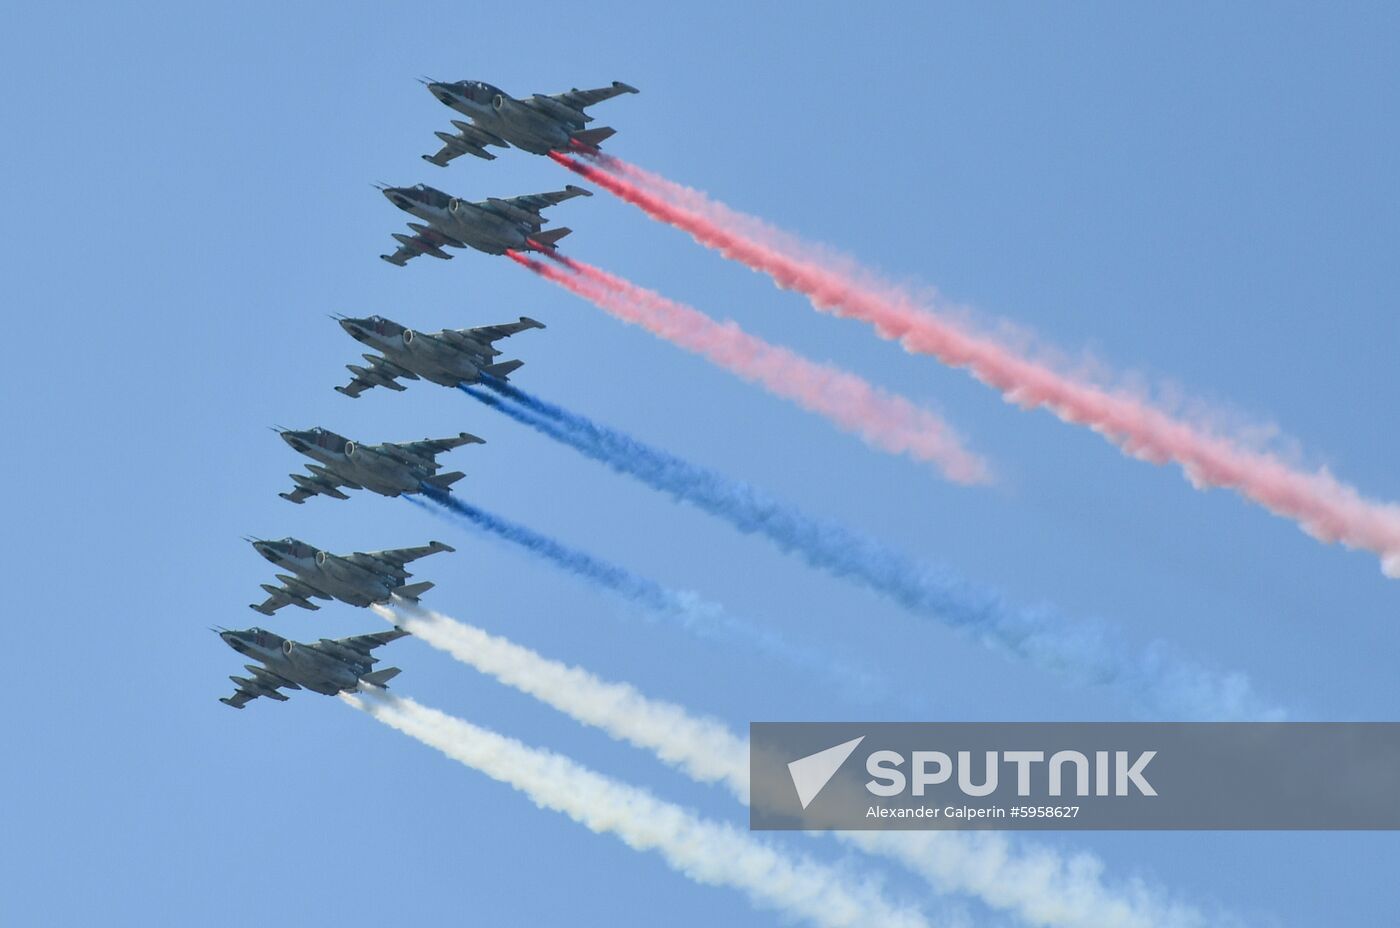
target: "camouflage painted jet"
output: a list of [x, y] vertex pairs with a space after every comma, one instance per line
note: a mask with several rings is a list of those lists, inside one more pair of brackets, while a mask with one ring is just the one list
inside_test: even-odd
[[553, 151], [566, 151], [579, 146], [595, 148], [616, 131], [610, 128], [584, 129], [593, 118], [584, 112], [585, 108], [624, 93], [638, 93], [635, 88], [615, 80], [610, 87], [587, 90], [576, 89], [556, 95], [535, 94], [527, 99], [515, 99], [498, 88], [480, 81], [439, 82], [425, 81], [427, 88], [439, 101], [470, 118], [470, 123], [452, 120], [459, 134], [435, 133], [445, 146], [436, 154], [422, 156], [426, 161], [441, 166], [466, 153], [491, 161], [496, 156], [484, 150], [486, 146], [507, 147], [511, 145], [531, 153], [543, 155]]
[[364, 683], [383, 688], [400, 672], [397, 667], [371, 671], [377, 660], [371, 656], [372, 650], [408, 634], [400, 629], [338, 639], [320, 639], [317, 643], [302, 644], [255, 627], [247, 630], [235, 631], [216, 629], [222, 640], [235, 650], [259, 663], [244, 665], [253, 677], [229, 676], [238, 688], [232, 696], [219, 699], [225, 704], [239, 710], [261, 695], [280, 702], [289, 699], [280, 689], [305, 689], [326, 695], [358, 691]]
[[466, 475], [460, 472], [438, 474], [437, 454], [470, 443], [483, 443], [484, 439], [464, 432], [453, 438], [433, 439], [397, 444], [363, 445], [321, 427], [306, 430], [278, 430], [282, 438], [295, 450], [320, 463], [306, 466], [311, 475], [289, 474], [297, 488], [278, 495], [298, 505], [318, 493], [344, 500], [350, 498], [337, 488], [364, 489], [389, 497], [421, 492], [425, 484], [440, 493], [448, 493], [451, 485]]
[[427, 222], [407, 224], [416, 235], [392, 234], [401, 245], [393, 254], [379, 256], [384, 260], [402, 267], [410, 259], [424, 253], [441, 260], [452, 258], [443, 248], [470, 247], [488, 254], [501, 255], [509, 250], [550, 252], [571, 230], [563, 227], [546, 232], [540, 230], [545, 222], [540, 210], [578, 196], [591, 196], [591, 191], [569, 184], [561, 191], [520, 196], [508, 199], [490, 198], [479, 202], [465, 201], [423, 184], [410, 187], [383, 187], [382, 192], [395, 206]]
[[518, 360], [497, 363], [493, 360], [503, 353], [493, 347], [493, 342], [529, 329], [545, 328], [544, 324], [524, 316], [514, 323], [455, 330], [446, 329], [436, 333], [417, 332], [377, 315], [364, 318], [338, 318], [339, 324], [355, 339], [382, 354], [363, 354], [370, 366], [346, 365], [355, 376], [350, 384], [334, 388], [352, 398], [375, 386], [383, 386], [396, 391], [406, 390], [395, 378], [424, 379], [448, 387], [479, 382], [483, 374], [502, 380], [524, 363]]
[[310, 599], [337, 600], [360, 607], [389, 602], [394, 597], [416, 602], [418, 597], [434, 585], [430, 582], [404, 585], [411, 574], [404, 569], [405, 563], [440, 552], [456, 550], [436, 540], [424, 546], [365, 553], [357, 552], [346, 555], [335, 555], [291, 537], [278, 541], [249, 539], [258, 553], [277, 566], [290, 570], [292, 575], [276, 574], [283, 586], [261, 585], [270, 597], [262, 603], [249, 607], [268, 616], [289, 603], [311, 611], [321, 608]]

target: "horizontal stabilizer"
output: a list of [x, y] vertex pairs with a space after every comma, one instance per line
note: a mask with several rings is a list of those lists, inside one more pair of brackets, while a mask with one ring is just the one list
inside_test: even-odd
[[572, 138], [579, 143], [596, 148], [605, 140], [615, 134], [616, 130], [610, 127], [600, 127], [584, 130], [573, 133]]
[[553, 230], [537, 232], [530, 237], [529, 241], [541, 250], [553, 249], [558, 241], [573, 231], [565, 226]]
[[407, 585], [398, 588], [392, 591], [399, 598], [411, 601], [416, 601], [421, 595], [434, 586], [432, 582], [426, 581]]
[[445, 490], [453, 484], [465, 477], [464, 472], [451, 472], [451, 473], [436, 475], [426, 479], [423, 482], [440, 489]]
[[503, 380], [507, 379], [508, 375], [522, 366], [524, 362], [519, 360], [512, 360], [495, 364], [487, 365], [482, 368], [483, 372], [495, 378]]
[[383, 688], [387, 686], [387, 682], [401, 673], [401, 669], [394, 667], [390, 667], [366, 674], [360, 678], [360, 683]]

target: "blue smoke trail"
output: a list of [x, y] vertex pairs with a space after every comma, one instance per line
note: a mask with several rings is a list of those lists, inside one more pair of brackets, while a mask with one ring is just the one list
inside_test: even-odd
[[840, 685], [848, 696], [868, 702], [886, 695], [874, 676], [782, 639], [774, 633], [737, 618], [719, 606], [691, 592], [671, 590], [651, 580], [597, 558], [536, 531], [493, 514], [424, 484], [421, 495], [406, 495], [401, 498], [439, 515], [446, 513], [524, 549], [585, 580], [612, 591], [654, 613], [679, 620], [686, 629], [702, 637], [735, 641], [796, 666], [822, 673]]
[[748, 484], [691, 463], [498, 380], [482, 380], [497, 396], [462, 384], [461, 389], [473, 398], [609, 467], [727, 521], [745, 533], [760, 534], [818, 569], [860, 584], [890, 598], [912, 612], [965, 631], [990, 648], [1006, 652], [1080, 684], [1116, 688], [1150, 718], [1220, 720], [1282, 718], [1283, 712], [1258, 700], [1245, 674], [1214, 672], [1176, 654], [1162, 642], [1153, 642], [1144, 653], [1135, 655], [1101, 623], [1073, 623], [1048, 608], [1017, 608], [993, 591], [976, 586], [941, 567], [920, 563], [868, 536], [834, 522], [811, 517]]

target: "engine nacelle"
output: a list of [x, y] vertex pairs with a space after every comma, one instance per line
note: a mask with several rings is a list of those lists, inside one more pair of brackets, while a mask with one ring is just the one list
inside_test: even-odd
[[344, 453], [346, 457], [353, 457], [356, 451], [356, 445], [354, 441], [346, 441], [344, 448]]
[[402, 334], [402, 340], [405, 345], [410, 345], [413, 341], [415, 337], [414, 331], [406, 328]]
[[283, 654], [289, 657], [293, 655], [296, 646], [295, 642], [288, 640], [284, 640], [282, 644], [282, 650]]
[[499, 115], [505, 117], [509, 117], [519, 115], [524, 108], [518, 102], [502, 94], [496, 94], [492, 99], [491, 104], [494, 111]]
[[328, 554], [324, 551], [317, 551], [315, 557], [315, 563], [319, 566], [325, 566], [328, 559]]

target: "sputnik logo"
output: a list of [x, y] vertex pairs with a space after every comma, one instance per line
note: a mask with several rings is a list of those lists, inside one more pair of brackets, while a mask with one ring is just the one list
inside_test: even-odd
[[788, 763], [788, 769], [802, 807], [804, 811], [834, 776], [866, 736], [862, 736]]

